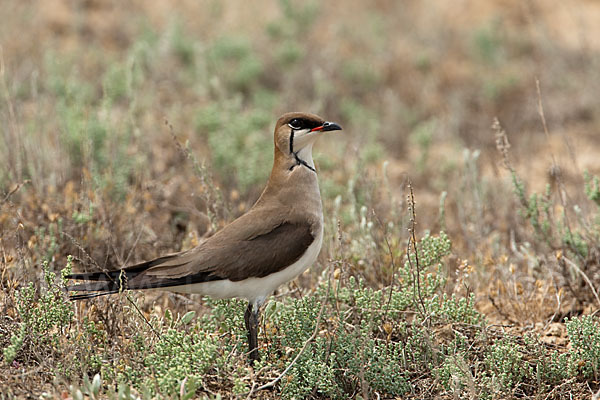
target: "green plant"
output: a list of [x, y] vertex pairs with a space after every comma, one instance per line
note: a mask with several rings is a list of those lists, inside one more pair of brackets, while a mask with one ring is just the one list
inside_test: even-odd
[[473, 39], [473, 50], [475, 55], [483, 61], [489, 64], [496, 64], [502, 59], [503, 53], [503, 40], [500, 29], [501, 27], [500, 20], [496, 19], [476, 30]]
[[595, 203], [600, 207], [600, 179], [597, 175], [591, 176], [588, 171], [584, 171], [584, 183], [585, 181], [584, 188], [585, 192], [589, 199]]
[[[508, 150], [510, 146], [506, 133], [496, 119], [493, 126], [496, 137], [497, 147], [503, 157], [505, 166], [510, 173], [514, 192], [520, 206], [519, 213], [530, 225], [537, 241], [542, 242], [546, 247], [555, 252], [555, 257], [561, 267], [564, 278], [569, 282], [573, 280], [569, 272], [571, 268], [577, 272], [577, 276], [588, 284], [596, 296], [595, 290], [586, 275], [590, 267], [589, 256], [600, 250], [600, 226], [597, 222], [600, 217], [600, 209], [589, 210], [585, 215], [578, 204], [572, 204], [564, 197], [565, 184], [558, 167], [555, 163], [553, 167], [557, 172], [554, 194], [550, 184], [546, 184], [546, 189], [543, 194], [533, 193], [528, 196], [524, 181], [520, 178], [508, 158]], [[595, 185], [589, 175], [584, 174], [584, 185], [583, 190], [592, 201], [594, 201]], [[573, 291], [578, 298], [586, 293], [581, 294]], [[543, 118], [543, 109], [541, 113]]]
[[174, 23], [171, 29], [170, 36], [170, 44], [173, 52], [183, 65], [192, 68], [195, 64], [196, 47], [193, 39], [187, 36], [181, 24], [179, 23]]
[[576, 376], [580, 373], [587, 378], [593, 377], [598, 378], [600, 370], [600, 322], [597, 317], [587, 315], [579, 318], [568, 319], [565, 323], [567, 332], [571, 346], [569, 353], [570, 358], [569, 371], [572, 376]]
[[489, 384], [488, 388], [494, 391], [509, 392], [516, 387], [522, 385], [526, 379], [530, 379], [533, 375], [533, 367], [525, 360], [524, 349], [520, 345], [509, 340], [499, 340], [492, 345], [486, 354], [485, 361], [488, 370]]
[[[173, 395], [179, 392], [183, 384], [187, 392], [195, 393], [196, 389], [202, 385], [204, 374], [212, 367], [216, 356], [217, 346], [216, 340], [208, 332], [201, 330], [196, 326], [189, 332], [182, 330], [169, 329], [161, 335], [160, 339], [144, 360], [144, 367], [148, 372], [153, 370], [157, 377], [156, 382], [159, 392], [165, 395]], [[151, 374], [143, 374], [147, 377], [139, 385], [153, 387], [154, 378], [150, 378]]]
[[11, 336], [10, 345], [3, 350], [5, 363], [10, 363], [18, 357], [25, 345], [34, 347], [43, 346], [51, 346], [58, 347], [63, 337], [63, 333], [70, 323], [73, 317], [72, 305], [66, 299], [62, 289], [66, 283], [65, 276], [70, 273], [73, 259], [69, 256], [66, 267], [62, 270], [58, 284], [56, 280], [56, 274], [49, 269], [47, 260], [43, 264], [43, 277], [46, 287], [44, 291], [39, 292], [32, 282], [16, 294], [16, 306], [20, 321], [18, 332]]
[[437, 120], [431, 119], [420, 123], [414, 128], [409, 137], [410, 141], [419, 148], [420, 153], [417, 163], [417, 171], [422, 174], [425, 170], [427, 161], [428, 161], [430, 148], [437, 125]]
[[343, 98], [340, 103], [339, 107], [344, 120], [349, 122], [350, 125], [358, 128], [361, 132], [361, 149], [360, 156], [362, 162], [371, 163], [382, 158], [384, 151], [382, 144], [376, 140], [376, 135], [382, 129], [381, 122], [381, 116], [378, 111], [369, 108], [357, 101], [350, 98]]
[[260, 58], [255, 55], [251, 44], [246, 38], [233, 36], [226, 36], [218, 39], [207, 52], [209, 59], [211, 72], [220, 77], [225, 84], [233, 91], [248, 92], [250, 88], [254, 87], [258, 79], [263, 74], [263, 63]]
[[435, 371], [436, 376], [440, 379], [440, 384], [445, 390], [454, 392], [455, 393], [463, 393], [471, 386], [473, 386], [473, 378], [468, 367], [468, 354], [459, 352], [458, 353], [448, 356]]
[[347, 82], [351, 84], [354, 89], [360, 92], [367, 92], [377, 86], [381, 78], [373, 67], [372, 64], [362, 59], [356, 59], [348, 62], [343, 65], [341, 72], [342, 75]]
[[[199, 112], [196, 123], [198, 132], [205, 134], [212, 152], [212, 166], [217, 169], [220, 176], [230, 178], [225, 178], [228, 185], [236, 185], [243, 192], [266, 179], [270, 171], [265, 167], [268, 163], [265, 159], [265, 149], [270, 147], [272, 139], [268, 129], [270, 120], [268, 114], [265, 110], [257, 109], [250, 112], [244, 112], [239, 103], [233, 103], [228, 107], [218, 110], [214, 107], [209, 107]], [[236, 177], [234, 182], [232, 176]]]

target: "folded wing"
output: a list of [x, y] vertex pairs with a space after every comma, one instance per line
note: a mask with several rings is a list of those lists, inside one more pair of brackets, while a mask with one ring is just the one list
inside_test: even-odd
[[265, 232], [258, 234], [233, 234], [226, 229], [219, 232], [194, 249], [185, 252], [172, 254], [121, 269], [103, 272], [72, 274], [68, 278], [88, 281], [87, 282], [67, 287], [68, 291], [83, 291], [88, 293], [72, 295], [72, 300], [85, 299], [129, 289], [138, 289], [161, 288], [226, 279], [238, 281], [251, 277], [263, 277], [281, 270], [297, 261], [304, 253], [314, 240], [309, 223], [294, 223], [284, 221]]

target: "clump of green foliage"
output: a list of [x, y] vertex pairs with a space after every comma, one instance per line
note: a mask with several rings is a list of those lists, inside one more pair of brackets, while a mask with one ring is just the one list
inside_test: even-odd
[[71, 304], [66, 300], [62, 289], [65, 283], [64, 277], [71, 272], [72, 259], [70, 257], [66, 266], [61, 272], [60, 282], [56, 283], [56, 274], [48, 269], [48, 262], [43, 262], [43, 276], [46, 289], [39, 293], [33, 282], [16, 293], [16, 307], [19, 317], [18, 331], [11, 336], [10, 345], [3, 349], [4, 362], [10, 363], [16, 359], [25, 346], [36, 348], [47, 346], [54, 347], [59, 347], [74, 314]]
[[568, 366], [570, 375], [576, 375], [581, 374], [586, 378], [592, 378], [597, 379], [600, 372], [600, 320], [596, 317], [587, 315], [577, 318], [573, 318], [566, 321], [566, 326], [567, 332], [571, 346], [568, 353], [570, 358]]
[[[213, 333], [201, 329], [196, 325], [189, 331], [182, 329], [170, 328], [160, 335], [160, 339], [154, 346], [151, 352], [149, 352], [142, 365], [130, 366], [130, 370], [135, 368], [135, 374], [142, 374], [143, 378], [132, 382], [137, 386], [151, 388], [156, 384], [162, 394], [174, 394], [179, 392], [181, 385], [185, 380], [185, 388], [189, 391], [194, 392], [196, 388], [201, 387], [204, 376], [208, 370], [212, 368], [217, 354], [217, 341]], [[152, 373], [156, 376], [156, 380], [152, 377]]]
[[258, 109], [248, 112], [243, 111], [241, 103], [233, 101], [229, 106], [223, 107], [209, 106], [198, 113], [196, 124], [198, 132], [207, 136], [208, 143], [212, 151], [212, 164], [223, 176], [235, 177], [235, 181], [228, 184], [236, 184], [243, 191], [265, 180], [270, 171], [263, 167], [269, 163], [265, 149], [271, 146], [272, 137], [269, 133], [270, 115], [265, 111]]
[[510, 339], [498, 339], [488, 350], [485, 357], [485, 361], [487, 370], [484, 374], [484, 381], [490, 394], [500, 392], [509, 392], [533, 377], [533, 368], [530, 364], [526, 362], [524, 348]]
[[[600, 301], [597, 293], [588, 276], [595, 268], [594, 256], [600, 252], [600, 208], [596, 207], [583, 207], [565, 195], [566, 188], [560, 167], [553, 161], [552, 170], [554, 185], [547, 184], [544, 193], [535, 193], [528, 194], [526, 185], [510, 162], [508, 151], [510, 146], [507, 135], [496, 119], [493, 126], [496, 138], [497, 147], [503, 157], [505, 166], [510, 173], [513, 190], [518, 202], [520, 217], [529, 224], [533, 232], [534, 240], [545, 250], [551, 250], [564, 280], [571, 291], [579, 301], [589, 301], [594, 297], [596, 301]], [[598, 204], [599, 193], [598, 177], [592, 177], [586, 171], [583, 175], [583, 192], [591, 202]], [[587, 285], [590, 290], [573, 290], [574, 287]], [[580, 202], [586, 202], [585, 198], [580, 197]], [[543, 119], [543, 109], [540, 108], [541, 115]]]
[[584, 179], [585, 183], [584, 188], [585, 192], [589, 199], [595, 203], [596, 205], [600, 206], [600, 178], [597, 176], [593, 176], [589, 174], [586, 170], [584, 173]]

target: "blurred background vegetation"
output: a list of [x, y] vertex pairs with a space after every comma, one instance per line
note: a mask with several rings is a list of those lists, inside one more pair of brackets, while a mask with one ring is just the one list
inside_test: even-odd
[[[590, 0], [573, 2], [500, 0], [422, 3], [417, 1], [327, 2], [283, 0], [228, 3], [213, 0], [185, 1], [47, 0], [43, 2], [5, 0], [0, 3], [0, 184], [1, 346], [4, 351], [2, 392], [19, 396], [76, 392], [79, 384], [88, 396], [101, 396], [98, 382], [123, 383], [139, 394], [141, 382], [154, 388], [147, 395], [246, 393], [286, 367], [277, 365], [258, 378], [217, 353], [219, 336], [203, 342], [202, 335], [243, 325], [220, 314], [230, 303], [200, 303], [196, 297], [150, 293], [135, 298], [137, 308], [171, 341], [183, 340], [184, 325], [164, 314], [207, 310], [213, 320], [197, 321], [197, 353], [212, 354], [183, 370], [160, 372], [167, 380], [158, 382], [124, 361], [134, 345], [148, 357], [138, 363], [155, 369], [173, 354], [148, 338], [154, 334], [126, 300], [110, 298], [82, 305], [74, 317], [48, 277], [68, 264], [79, 269], [109, 268], [192, 247], [254, 204], [272, 164], [272, 129], [277, 116], [288, 111], [310, 111], [343, 125], [343, 133], [322, 138], [315, 149], [326, 220], [326, 239], [318, 264], [283, 291], [268, 313], [275, 321], [313, 321], [320, 307], [301, 295], [328, 298], [323, 292], [330, 269], [341, 287], [355, 287], [361, 298], [412, 279], [399, 273], [406, 257], [411, 221], [407, 200], [409, 181], [416, 200], [416, 236], [451, 241], [453, 248], [432, 250], [430, 302], [418, 302], [415, 293], [400, 295], [397, 305], [421, 316], [420, 325], [446, 312], [451, 320], [436, 320], [438, 329], [417, 330], [414, 319], [395, 315], [416, 330], [394, 324], [388, 315], [373, 315], [366, 326], [346, 318], [345, 323], [360, 327], [359, 343], [331, 321], [341, 315], [324, 313], [341, 343], [350, 347], [371, 344], [373, 363], [382, 368], [370, 378], [350, 360], [333, 362], [328, 356], [349, 357], [317, 340], [312, 358], [304, 359], [280, 393], [288, 397], [401, 396], [426, 397], [431, 384], [440, 396], [482, 398], [501, 387], [506, 396], [588, 394], [596, 387], [600, 366], [600, 337], [586, 350], [576, 338], [593, 336], [599, 322], [593, 318], [569, 320], [598, 310], [600, 275], [600, 131], [600, 3]], [[424, 349], [445, 336], [442, 328], [464, 318], [481, 329], [481, 321], [502, 327], [502, 333], [466, 347], [492, 349], [462, 356], [443, 350], [438, 360]], [[286, 332], [280, 341], [263, 326], [263, 332], [292, 359], [313, 331], [309, 323], [303, 333]], [[383, 368], [398, 361], [398, 352], [411, 346], [426, 346], [397, 371]], [[37, 317], [23, 312], [52, 302], [52, 321], [35, 322]], [[359, 320], [356, 299], [349, 294], [328, 303], [345, 304]], [[123, 342], [122, 334], [139, 330], [147, 334], [134, 344]], [[320, 386], [304, 376], [313, 369], [331, 381]], [[376, 343], [383, 336], [403, 346], [383, 351]], [[42, 332], [58, 332], [55, 342], [39, 347]], [[83, 347], [86, 340], [103, 349], [104, 358]], [[243, 360], [243, 348], [230, 345], [235, 361]], [[183, 391], [182, 378], [192, 374], [199, 378]], [[352, 378], [336, 387], [341, 371]], [[445, 301], [453, 295], [461, 311]], [[478, 330], [460, 334], [475, 340]], [[535, 346], [523, 339], [537, 334]], [[395, 376], [394, 382], [384, 382], [382, 376]], [[76, 369], [67, 364], [79, 359]]]

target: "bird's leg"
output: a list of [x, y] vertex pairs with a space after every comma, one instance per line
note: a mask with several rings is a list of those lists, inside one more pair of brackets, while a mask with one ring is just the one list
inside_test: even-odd
[[259, 312], [259, 305], [250, 301], [245, 312], [245, 323], [248, 333], [248, 337], [249, 353], [248, 353], [250, 364], [253, 365], [255, 361], [259, 360], [258, 344], [258, 340]]

